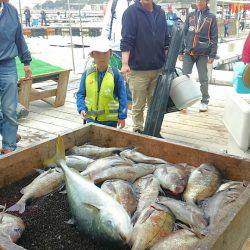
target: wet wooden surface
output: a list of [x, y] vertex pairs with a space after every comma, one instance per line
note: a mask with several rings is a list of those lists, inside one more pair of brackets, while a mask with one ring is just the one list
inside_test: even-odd
[[[226, 96], [232, 89], [231, 87], [210, 85], [210, 91], [211, 99], [208, 112], [200, 113], [198, 109], [198, 104], [186, 110], [186, 112], [179, 112], [166, 114], [164, 120], [161, 133], [163, 137], [171, 141], [180, 143], [215, 152], [226, 152], [227, 148], [228, 140], [229, 135], [224, 125], [222, 120], [224, 109]], [[19, 148], [24, 148], [31, 145], [32, 143], [40, 141], [44, 139], [48, 139], [60, 133], [72, 130], [81, 126], [82, 122], [81, 118], [77, 112], [74, 95], [77, 90], [75, 87], [67, 92], [66, 102], [64, 106], [56, 108], [42, 101], [36, 101], [31, 103], [30, 109], [30, 113], [28, 117], [19, 121], [19, 132], [23, 139], [18, 143]], [[126, 126], [125, 130], [132, 131], [132, 123], [131, 112], [129, 111], [128, 119], [126, 121]]]

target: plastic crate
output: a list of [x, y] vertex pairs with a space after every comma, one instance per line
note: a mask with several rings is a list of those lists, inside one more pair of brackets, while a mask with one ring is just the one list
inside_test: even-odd
[[237, 93], [244, 94], [249, 94], [250, 92], [250, 88], [248, 88], [244, 85], [243, 78], [243, 73], [246, 67], [246, 65], [242, 62], [236, 62], [234, 66], [234, 70], [233, 85]]

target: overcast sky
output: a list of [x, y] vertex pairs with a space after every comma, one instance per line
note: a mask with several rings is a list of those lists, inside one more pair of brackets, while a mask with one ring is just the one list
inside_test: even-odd
[[[42, 3], [46, 1], [44, 0], [21, 0], [21, 4], [23, 9], [25, 6], [29, 6], [31, 7], [36, 4], [38, 3]], [[10, 0], [10, 4], [11, 2], [14, 6], [18, 7], [18, 5], [19, 1], [17, 0]]]

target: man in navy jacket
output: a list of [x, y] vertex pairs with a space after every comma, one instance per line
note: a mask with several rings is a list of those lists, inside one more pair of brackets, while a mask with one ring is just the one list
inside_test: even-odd
[[16, 68], [15, 57], [18, 56], [23, 64], [27, 79], [31, 77], [31, 72], [30, 68], [31, 56], [26, 43], [24, 39], [17, 11], [7, 0], [0, 0], [0, 91], [0, 133], [2, 136], [2, 148], [1, 153], [4, 154], [9, 153], [16, 149], [17, 131], [18, 128], [16, 111], [18, 99], [17, 78], [17, 72]]
[[154, 90], [156, 86], [157, 80], [165, 61], [165, 53], [169, 44], [169, 40], [165, 15], [163, 10], [151, 0], [140, 0], [142, 1], [137, 1], [124, 12], [122, 22], [122, 38], [121, 42], [122, 60], [122, 72], [125, 78], [129, 76], [129, 86], [132, 93], [132, 107], [133, 131], [141, 133], [143, 130], [143, 121], [144, 123], [143, 113], [146, 103], [149, 107]]

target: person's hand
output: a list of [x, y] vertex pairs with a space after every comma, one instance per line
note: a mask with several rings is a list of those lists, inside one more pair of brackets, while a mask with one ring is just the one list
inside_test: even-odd
[[130, 69], [129, 65], [127, 64], [123, 64], [121, 70], [121, 72], [123, 76], [125, 81], [127, 81], [127, 74], [129, 74], [131, 70]]
[[83, 110], [82, 110], [80, 114], [83, 120], [86, 120], [87, 113]]
[[183, 61], [184, 59], [184, 55], [182, 54], [181, 53], [178, 57], [179, 61]]
[[30, 80], [32, 76], [32, 72], [30, 66], [31, 65], [26, 65], [25, 67], [24, 65], [25, 76], [25, 80]]
[[125, 120], [123, 119], [124, 120], [120, 119], [118, 121], [118, 127], [120, 128], [124, 128], [125, 126]]
[[208, 60], [208, 64], [213, 64], [214, 60], [214, 58], [209, 58]]

